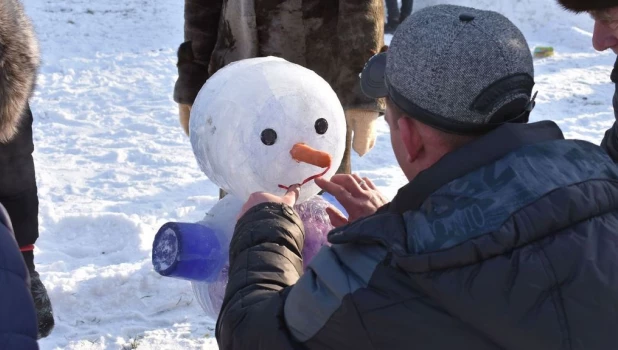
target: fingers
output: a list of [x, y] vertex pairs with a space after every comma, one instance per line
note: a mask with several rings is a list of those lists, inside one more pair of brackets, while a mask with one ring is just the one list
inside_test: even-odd
[[336, 228], [343, 226], [348, 224], [348, 220], [339, 210], [334, 207], [331, 206], [326, 208], [326, 212], [328, 215], [331, 222], [331, 225]]
[[359, 186], [362, 190], [366, 190], [367, 188], [368, 187], [364, 184], [366, 183], [360, 176], [356, 174], [352, 174], [352, 176], [354, 179], [359, 185]]
[[298, 184], [296, 184], [289, 187], [289, 188], [283, 197], [284, 202], [290, 206], [294, 206], [299, 198], [301, 186]]
[[359, 183], [362, 181], [358, 175], [336, 175], [331, 178], [331, 182], [332, 182], [342, 187], [350, 193], [354, 197], [358, 197], [363, 194], [363, 190]]
[[331, 194], [340, 202], [343, 200], [349, 199], [350, 193], [343, 187], [331, 181], [338, 175], [335, 175], [330, 181], [320, 177], [315, 179], [315, 183], [323, 190]]
[[374, 183], [368, 178], [367, 177], [363, 177], [362, 179], [365, 183], [366, 185], [369, 189], [377, 191], [378, 190]]

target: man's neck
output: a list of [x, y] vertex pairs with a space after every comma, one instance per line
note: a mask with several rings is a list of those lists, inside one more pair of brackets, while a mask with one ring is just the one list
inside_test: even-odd
[[470, 143], [444, 156], [432, 166], [421, 172], [407, 185], [400, 189], [397, 195], [390, 205], [389, 210], [402, 213], [411, 210], [417, 210], [430, 195], [446, 184], [468, 173], [497, 160], [509, 153], [527, 145], [551, 140], [564, 139], [562, 132], [553, 121], [543, 121], [529, 124], [506, 124]]

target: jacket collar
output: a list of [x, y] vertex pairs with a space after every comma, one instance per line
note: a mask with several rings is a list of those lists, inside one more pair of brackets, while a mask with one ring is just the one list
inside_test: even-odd
[[617, 59], [615, 63], [610, 77], [612, 82], [614, 83], [618, 83], [618, 56]]
[[538, 123], [520, 124], [506, 124], [453, 152], [446, 155], [431, 167], [422, 172], [408, 184], [400, 189], [395, 197], [388, 207], [389, 211], [401, 214], [411, 210], [417, 210], [430, 195], [446, 184], [465, 175], [470, 172], [496, 161], [511, 152], [525, 146], [547, 141], [565, 139], [559, 127], [553, 121], [543, 121]]

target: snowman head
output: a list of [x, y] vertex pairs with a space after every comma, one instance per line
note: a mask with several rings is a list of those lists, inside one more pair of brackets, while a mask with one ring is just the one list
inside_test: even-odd
[[216, 185], [243, 200], [247, 199], [251, 193], [262, 191], [282, 195], [286, 186], [306, 182], [302, 187], [299, 203], [317, 194], [320, 190], [310, 178], [320, 174], [327, 178], [333, 176], [342, 161], [345, 146], [346, 124], [343, 108], [335, 93], [327, 82], [314, 72], [280, 58], [267, 57], [243, 60], [226, 66], [210, 77], [199, 93], [192, 108], [190, 122], [190, 138], [194, 153], [201, 169]]

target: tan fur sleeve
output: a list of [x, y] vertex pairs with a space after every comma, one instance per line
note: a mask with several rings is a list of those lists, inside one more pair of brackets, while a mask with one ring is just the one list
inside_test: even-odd
[[178, 52], [178, 78], [174, 90], [174, 100], [178, 103], [192, 105], [199, 91], [208, 78], [208, 68], [218, 37], [220, 19], [224, 0], [185, 0], [185, 21], [184, 30], [185, 42], [180, 45]]
[[21, 5], [17, 0], [0, 0], [0, 143], [5, 143], [11, 140], [17, 132], [21, 116], [34, 89], [39, 63], [39, 49], [34, 30]]
[[383, 0], [339, 0], [339, 18], [337, 31], [340, 43], [340, 52], [338, 65], [340, 72], [336, 83], [338, 91], [342, 91], [340, 98], [345, 109], [362, 109], [382, 112], [384, 108], [383, 101], [368, 98], [361, 92], [359, 75], [362, 71], [367, 60], [384, 45], [384, 7]]

